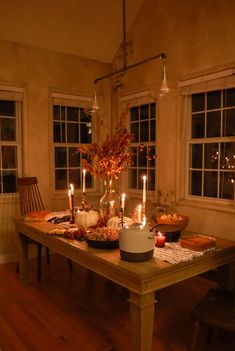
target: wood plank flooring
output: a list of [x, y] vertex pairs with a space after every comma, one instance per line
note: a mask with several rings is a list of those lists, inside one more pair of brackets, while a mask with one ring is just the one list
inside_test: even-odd
[[[16, 263], [0, 264], [0, 351], [131, 351], [129, 311], [127, 290], [75, 264], [73, 274], [69, 272], [66, 259], [58, 255], [51, 255], [51, 261], [49, 265], [43, 262], [42, 281], [40, 285], [36, 282], [36, 262], [33, 258], [30, 262], [30, 278], [28, 283], [24, 285], [15, 271]], [[196, 277], [163, 289], [156, 293], [157, 300], [155, 317], [153, 341], [153, 351], [186, 351], [187, 349], [192, 329], [192, 323], [190, 313], [197, 302], [214, 283], [202, 277]], [[215, 351], [228, 350], [235, 350], [235, 334], [221, 333], [216, 334], [211, 349], [206, 345], [205, 334], [201, 333], [198, 350], [211, 350]]]

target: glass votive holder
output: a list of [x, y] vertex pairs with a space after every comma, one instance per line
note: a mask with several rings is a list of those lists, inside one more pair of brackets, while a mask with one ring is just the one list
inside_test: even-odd
[[156, 247], [161, 248], [165, 247], [166, 238], [164, 233], [162, 233], [159, 231], [158, 231], [155, 236], [155, 245]]

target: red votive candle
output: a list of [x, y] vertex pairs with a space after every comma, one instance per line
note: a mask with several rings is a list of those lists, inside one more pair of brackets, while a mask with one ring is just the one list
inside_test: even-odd
[[164, 234], [159, 231], [156, 235], [155, 246], [160, 248], [165, 247], [165, 243], [166, 237], [165, 239], [165, 234]]

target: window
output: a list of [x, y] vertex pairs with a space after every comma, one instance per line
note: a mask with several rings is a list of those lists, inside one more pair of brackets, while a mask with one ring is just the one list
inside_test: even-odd
[[[68, 189], [70, 183], [74, 184], [75, 188], [81, 188], [82, 175], [81, 156], [77, 149], [78, 144], [88, 144], [92, 142], [92, 116], [90, 115], [86, 106], [87, 105], [86, 101], [84, 102], [54, 98], [53, 105], [53, 132], [54, 154], [54, 168], [55, 190], [61, 190]], [[87, 188], [93, 188], [93, 180], [89, 173], [86, 177], [86, 184]]]
[[221, 89], [200, 93], [191, 94], [191, 126], [189, 143], [188, 147], [189, 153], [189, 195], [200, 197], [229, 200], [234, 200], [235, 162], [235, 88], [230, 88], [226, 89]]
[[148, 183], [148, 190], [153, 191], [155, 190], [155, 178], [156, 156], [155, 158], [156, 150], [156, 103], [154, 102], [152, 103], [147, 103], [136, 106], [130, 107], [129, 111], [130, 119], [130, 132], [134, 134], [134, 139], [131, 146], [131, 151], [134, 155], [133, 160], [133, 164], [129, 168], [129, 172], [128, 176], [129, 180], [129, 189], [142, 189], [143, 185], [142, 179], [143, 175], [147, 175]]
[[21, 104], [20, 100], [22, 99], [21, 93], [16, 93], [5, 91], [0, 91], [0, 194], [5, 194], [16, 193], [17, 189], [17, 177], [21, 170], [20, 163], [20, 155], [21, 151], [20, 138], [20, 132], [19, 128], [20, 124], [20, 116]]

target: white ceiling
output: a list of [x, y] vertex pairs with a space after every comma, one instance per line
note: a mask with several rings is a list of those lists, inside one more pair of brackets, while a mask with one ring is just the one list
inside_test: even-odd
[[[119, 47], [122, 41], [123, 36], [122, 21], [122, 4], [123, 0], [0, 0], [0, 38], [53, 50], [72, 54], [105, 62], [111, 62]], [[126, 0], [126, 26], [127, 32], [130, 27], [139, 10], [143, 0]]]

